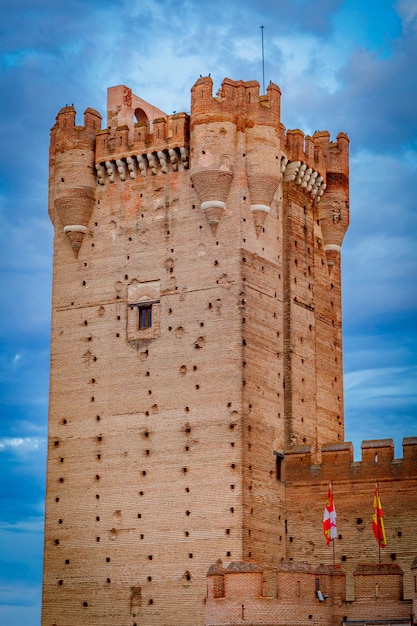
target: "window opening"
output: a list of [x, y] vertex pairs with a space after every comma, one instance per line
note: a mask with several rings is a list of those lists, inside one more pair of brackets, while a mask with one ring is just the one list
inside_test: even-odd
[[142, 305], [138, 307], [139, 313], [139, 329], [144, 329], [152, 327], [152, 305], [148, 304], [146, 305]]
[[282, 453], [274, 452], [275, 457], [276, 461], [276, 479], [281, 482], [282, 476], [282, 463], [284, 456]]
[[138, 310], [136, 321], [134, 323], [138, 331], [139, 330], [145, 330], [153, 327], [153, 305], [159, 303], [159, 300], [148, 301], [141, 303], [135, 303], [129, 304], [129, 308]]

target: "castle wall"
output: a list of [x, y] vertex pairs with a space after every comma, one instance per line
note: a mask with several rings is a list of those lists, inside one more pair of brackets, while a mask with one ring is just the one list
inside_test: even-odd
[[356, 598], [354, 602], [345, 601], [345, 576], [341, 567], [325, 566], [313, 567], [305, 563], [288, 560], [277, 567], [274, 592], [269, 595], [265, 594], [263, 584], [263, 571], [260, 566], [247, 562], [232, 563], [226, 569], [210, 568], [207, 575], [206, 626], [235, 626], [242, 624], [253, 626], [296, 626], [351, 623], [362, 624], [378, 623], [382, 626], [393, 624], [411, 624], [410, 618], [411, 602], [402, 600], [402, 570], [394, 565], [357, 568], [355, 579]]
[[326, 501], [329, 482], [333, 484], [333, 494], [337, 515], [338, 539], [334, 540], [336, 562], [341, 564], [347, 576], [347, 598], [354, 599], [353, 573], [359, 563], [378, 563], [378, 546], [372, 530], [373, 496], [377, 480], [382, 504], [387, 542], [386, 548], [381, 548], [381, 559], [383, 563], [398, 564], [404, 572], [404, 598], [411, 599], [413, 590], [410, 567], [417, 550], [417, 538], [415, 532], [415, 523], [417, 512], [415, 489], [417, 475], [416, 438], [405, 438], [403, 444], [403, 459], [394, 459], [394, 448], [392, 440], [369, 441], [362, 444], [362, 462], [354, 462], [352, 445], [348, 443], [323, 447], [321, 465], [311, 463], [311, 452], [301, 449], [286, 456], [285, 464], [287, 531], [287, 557], [314, 563], [332, 563], [332, 549], [327, 547], [321, 522]]

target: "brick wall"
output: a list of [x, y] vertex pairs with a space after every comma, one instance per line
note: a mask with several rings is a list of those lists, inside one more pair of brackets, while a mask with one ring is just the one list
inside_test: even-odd
[[403, 623], [408, 623], [412, 606], [410, 601], [404, 601], [402, 597], [402, 571], [397, 565], [373, 566], [362, 566], [357, 569], [355, 576], [356, 598], [354, 602], [346, 601], [345, 575], [340, 566], [320, 566], [315, 568], [305, 563], [294, 561], [284, 561], [277, 567], [274, 592], [267, 596], [262, 585], [263, 571], [259, 565], [246, 562], [233, 563], [221, 572], [218, 567], [208, 570], [207, 579], [206, 626], [234, 626], [239, 624], [279, 626], [300, 626], [310, 624], [325, 624], [332, 625], [351, 620], [357, 623], [364, 623], [368, 620], [381, 620], [381, 624], [395, 623], [403, 618]]
[[362, 462], [354, 462], [352, 443], [324, 446], [322, 454], [322, 461], [320, 465], [312, 463], [310, 451], [301, 450], [287, 455], [285, 461], [287, 517], [287, 557], [306, 560], [312, 563], [330, 563], [332, 559], [332, 550], [326, 546], [321, 523], [329, 482], [333, 483], [333, 493], [337, 514], [337, 528], [339, 537], [335, 541], [336, 562], [341, 563], [347, 575], [347, 598], [354, 598], [353, 573], [359, 563], [378, 563], [378, 547], [372, 529], [373, 498], [376, 480], [379, 484], [379, 492], [382, 504], [387, 542], [386, 548], [381, 549], [381, 560], [385, 563], [397, 563], [404, 572], [404, 598], [411, 599], [412, 595], [411, 564], [417, 551], [417, 539], [415, 533], [415, 522], [417, 515], [415, 496], [417, 472], [416, 447], [417, 439], [405, 438], [403, 444], [403, 459], [394, 459], [394, 448], [392, 440], [367, 441], [362, 444]]

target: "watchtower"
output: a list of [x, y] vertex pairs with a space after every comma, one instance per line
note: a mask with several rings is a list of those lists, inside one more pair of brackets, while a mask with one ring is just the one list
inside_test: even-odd
[[300, 130], [286, 130], [280, 120], [280, 89], [271, 83], [263, 96], [256, 81], [224, 81], [215, 97], [210, 76], [197, 80], [191, 91], [191, 114], [166, 115], [121, 85], [108, 90], [108, 126], [102, 131], [100, 113], [87, 108], [83, 126], [76, 126], [73, 106], [62, 109], [51, 132], [49, 210], [55, 229], [53, 283], [50, 396], [43, 614], [43, 626], [203, 624], [207, 568], [220, 557], [224, 563], [254, 558], [267, 570], [284, 557], [285, 496], [281, 468], [286, 451], [306, 445], [318, 462], [323, 445], [344, 441], [340, 277], [340, 249], [349, 219], [348, 190], [348, 139], [342, 132], [333, 143], [325, 130], [306, 138]]

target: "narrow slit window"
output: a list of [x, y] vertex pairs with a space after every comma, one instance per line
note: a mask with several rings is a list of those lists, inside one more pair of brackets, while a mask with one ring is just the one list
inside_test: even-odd
[[274, 452], [275, 456], [276, 464], [275, 462], [276, 476], [276, 480], [281, 482], [282, 478], [282, 463], [284, 456], [283, 454], [276, 452]]

